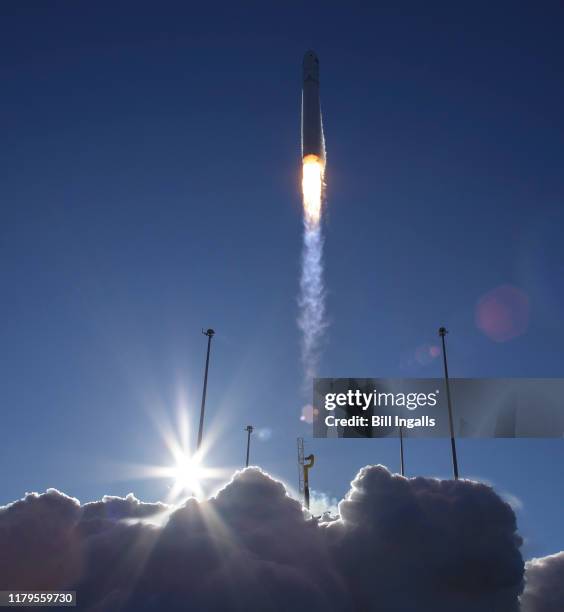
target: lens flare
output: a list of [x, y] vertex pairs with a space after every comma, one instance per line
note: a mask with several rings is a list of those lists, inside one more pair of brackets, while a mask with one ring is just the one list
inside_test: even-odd
[[321, 217], [323, 183], [324, 165], [321, 159], [315, 155], [306, 155], [303, 160], [302, 188], [305, 219], [309, 225], [318, 225]]

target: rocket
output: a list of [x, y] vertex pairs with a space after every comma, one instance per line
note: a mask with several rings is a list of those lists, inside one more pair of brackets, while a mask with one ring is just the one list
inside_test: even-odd
[[310, 160], [320, 161], [324, 167], [325, 161], [325, 144], [323, 132], [319, 91], [319, 60], [315, 53], [310, 50], [304, 55], [303, 64], [302, 103], [301, 125], [302, 147], [302, 161], [309, 157]]

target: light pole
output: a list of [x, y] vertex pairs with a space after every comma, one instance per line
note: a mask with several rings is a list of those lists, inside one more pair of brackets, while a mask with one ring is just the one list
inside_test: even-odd
[[402, 426], [399, 427], [400, 447], [400, 462], [401, 476], [405, 476], [404, 454], [403, 426], [402, 428]]
[[447, 398], [451, 444], [453, 467], [454, 479], [458, 480], [459, 476], [458, 465], [453, 423], [452, 408], [449, 379], [447, 361], [445, 341], [445, 337], [448, 332], [445, 327], [441, 327], [438, 332], [442, 342], [442, 347], [445, 379]]
[[252, 425], [248, 425], [245, 429], [244, 431], [247, 431], [247, 440], [246, 461], [246, 466], [244, 467], [248, 467], [249, 465], [250, 442], [251, 435], [254, 429]]
[[201, 409], [198, 434], [197, 445], [196, 449], [199, 450], [202, 441], [204, 420], [205, 404], [206, 398], [208, 374], [210, 353], [211, 343], [212, 338], [215, 333], [213, 329], [209, 328], [206, 331], [202, 330], [203, 334], [208, 337], [206, 361], [205, 366], [205, 371], [203, 388], [201, 404]]

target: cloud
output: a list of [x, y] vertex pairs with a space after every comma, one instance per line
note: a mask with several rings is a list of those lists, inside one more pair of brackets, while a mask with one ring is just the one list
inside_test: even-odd
[[0, 509], [0, 589], [24, 589], [29, 585], [29, 589], [44, 590], [61, 588], [77, 579], [81, 572], [82, 560], [80, 552], [80, 541], [75, 532], [74, 527], [79, 519], [81, 510], [78, 500], [67, 496], [54, 489], [49, 489], [43, 494], [39, 495], [35, 493], [27, 494], [24, 498]]
[[511, 507], [516, 513], [523, 510], [524, 506], [523, 501], [517, 496], [509, 492], [501, 491], [500, 495]]
[[111, 519], [115, 520], [128, 519], [142, 519], [155, 516], [169, 509], [168, 505], [161, 503], [145, 503], [136, 499], [132, 492], [124, 498], [114, 496], [104, 496], [101, 501], [93, 502], [85, 504], [82, 509], [82, 520], [103, 519]]
[[562, 612], [564, 608], [564, 551], [553, 555], [528, 561], [526, 565], [526, 584], [521, 605], [522, 612]]
[[[511, 506], [515, 513], [517, 513], [524, 509], [524, 504], [522, 500], [516, 495], [508, 491], [502, 490], [497, 490], [497, 494], [506, 502]], [[492, 481], [482, 476], [471, 475], [467, 478], [470, 480], [476, 481], [495, 489], [497, 485]]]
[[322, 516], [324, 521], [326, 516], [334, 516], [338, 514], [338, 505], [339, 501], [336, 497], [331, 497], [325, 493], [314, 490], [311, 490], [310, 495], [310, 511], [313, 516]]
[[371, 601], [377, 601], [386, 612], [417, 610], [439, 612], [448, 611], [469, 612], [489, 610], [517, 611], [523, 575], [523, 563], [519, 548], [522, 539], [517, 535], [515, 516], [510, 506], [498, 497], [489, 486], [469, 481], [445, 481], [423, 478], [408, 479], [390, 474], [385, 468], [379, 466], [361, 469], [345, 500], [339, 503], [340, 521], [329, 524], [327, 528], [331, 536], [334, 556], [359, 609]]
[[[175, 510], [160, 504], [144, 504], [130, 494], [126, 498], [104, 497], [102, 501], [84, 505], [52, 489], [43, 494], [28, 494], [24, 499], [0, 509], [0, 589], [76, 588], [81, 609], [143, 611], [155, 610], [252, 611], [322, 610], [326, 612], [378, 609], [388, 612], [480, 612], [487, 610], [517, 611], [524, 572], [513, 510], [487, 486], [467, 481], [445, 481], [395, 476], [380, 466], [361, 469], [345, 499], [339, 503], [340, 519], [325, 523], [305, 516], [300, 503], [290, 497], [283, 485], [256, 467], [240, 471], [213, 497], [202, 502], [191, 498]], [[161, 527], [146, 521], [166, 510], [169, 518]]]

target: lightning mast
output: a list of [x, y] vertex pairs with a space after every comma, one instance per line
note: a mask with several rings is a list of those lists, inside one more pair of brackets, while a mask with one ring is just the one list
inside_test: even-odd
[[399, 427], [400, 449], [400, 465], [401, 475], [405, 477], [404, 449], [404, 442], [403, 427], [401, 426]]
[[438, 331], [439, 336], [441, 337], [442, 345], [443, 360], [445, 381], [446, 386], [448, 410], [451, 445], [454, 479], [458, 480], [459, 476], [457, 455], [455, 438], [453, 422], [452, 407], [449, 378], [447, 360], [445, 341], [445, 337], [448, 332], [445, 327], [441, 327]]
[[210, 328], [205, 331], [202, 329], [202, 334], [208, 337], [204, 380], [201, 404], [201, 408], [197, 444], [197, 450], [199, 449], [202, 441], [203, 434], [204, 418], [206, 397], [208, 376], [211, 342], [212, 338], [216, 332]]
[[298, 469], [299, 489], [299, 493], [302, 494], [304, 490], [303, 468], [304, 462], [304, 440], [300, 436], [297, 440], [298, 460]]
[[249, 425], [243, 430], [247, 432], [247, 440], [246, 461], [246, 467], [250, 466], [249, 465], [250, 442], [251, 435], [254, 429], [253, 425]]

